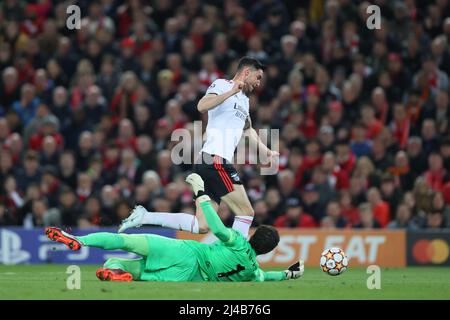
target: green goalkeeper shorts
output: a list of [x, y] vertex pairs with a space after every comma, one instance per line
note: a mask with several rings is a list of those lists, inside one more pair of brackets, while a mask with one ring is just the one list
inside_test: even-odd
[[143, 258], [141, 274], [140, 279], [147, 281], [205, 281], [201, 275], [197, 258], [194, 251], [181, 240], [164, 237], [157, 235], [147, 235], [148, 245], [149, 251], [148, 256]]

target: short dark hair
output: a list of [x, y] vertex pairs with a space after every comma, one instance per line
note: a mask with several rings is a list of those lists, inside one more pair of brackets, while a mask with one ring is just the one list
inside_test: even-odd
[[265, 66], [258, 60], [249, 56], [244, 56], [239, 60], [237, 69], [238, 73], [240, 71], [245, 67], [251, 67], [257, 70], [262, 69], [260, 70], [264, 70], [265, 68]]
[[271, 226], [265, 225], [260, 225], [256, 230], [250, 239], [249, 242], [252, 247], [255, 251], [257, 256], [258, 255], [267, 253], [271, 251], [278, 245], [280, 238], [277, 229]]

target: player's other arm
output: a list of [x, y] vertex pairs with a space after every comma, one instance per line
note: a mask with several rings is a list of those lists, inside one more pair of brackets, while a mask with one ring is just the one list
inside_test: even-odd
[[258, 280], [261, 281], [278, 281], [296, 279], [302, 276], [304, 272], [304, 264], [303, 260], [299, 260], [299, 261], [292, 265], [286, 270], [282, 271], [264, 271], [260, 269], [259, 272]]
[[203, 113], [208, 111], [209, 110], [214, 108], [225, 101], [225, 100], [242, 90], [244, 84], [240, 81], [235, 81], [233, 88], [230, 90], [221, 94], [212, 93], [208, 93], [200, 99], [197, 105], [197, 108], [199, 112]]
[[271, 150], [263, 143], [255, 129], [252, 126], [252, 125], [250, 117], [249, 115], [246, 120], [246, 122], [244, 126], [244, 130], [245, 134], [249, 136], [250, 143], [257, 143], [258, 147], [262, 154], [266, 154], [271, 157], [277, 156], [280, 154], [276, 151]]

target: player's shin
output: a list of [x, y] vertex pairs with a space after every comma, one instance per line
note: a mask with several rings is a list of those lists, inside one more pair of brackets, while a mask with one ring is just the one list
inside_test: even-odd
[[193, 215], [185, 213], [175, 213], [153, 212], [145, 214], [142, 220], [142, 224], [156, 225], [177, 230], [187, 231], [195, 234], [199, 234], [199, 226], [198, 219]]
[[85, 236], [80, 236], [76, 238], [84, 245], [92, 247], [96, 247], [101, 248], [107, 250], [113, 250], [122, 249], [124, 246], [124, 240], [122, 236], [117, 234], [104, 232], [95, 233], [89, 234]]

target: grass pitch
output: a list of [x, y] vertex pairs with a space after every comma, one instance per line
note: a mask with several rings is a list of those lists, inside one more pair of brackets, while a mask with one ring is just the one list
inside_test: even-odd
[[95, 276], [95, 271], [99, 266], [81, 265], [81, 289], [70, 290], [65, 286], [68, 277], [66, 265], [29, 265], [8, 266], [0, 265], [0, 299], [108, 299], [144, 299], [197, 300], [222, 299], [233, 300], [272, 299], [277, 300], [320, 299], [439, 299], [450, 300], [450, 268], [415, 267], [403, 268], [385, 268], [381, 270], [381, 289], [368, 290], [366, 283], [369, 276], [363, 268], [352, 268], [342, 275], [335, 277], [326, 275], [318, 268], [307, 268], [302, 279], [278, 282], [252, 283], [175, 283], [139, 282], [123, 283], [101, 282]]

